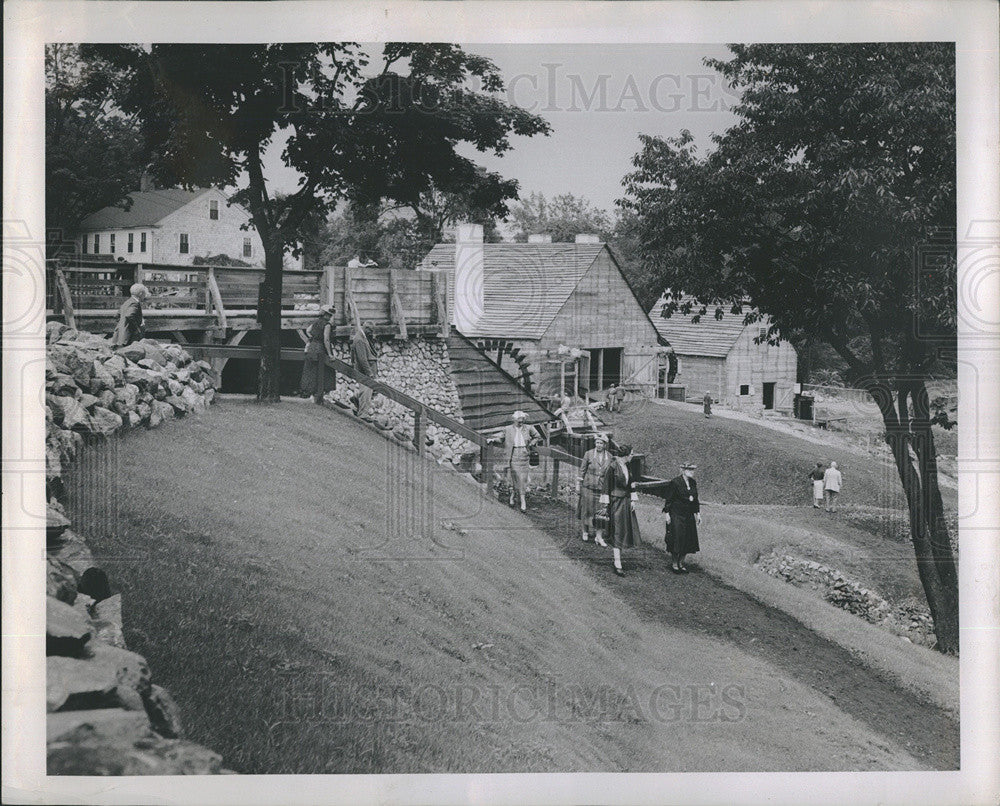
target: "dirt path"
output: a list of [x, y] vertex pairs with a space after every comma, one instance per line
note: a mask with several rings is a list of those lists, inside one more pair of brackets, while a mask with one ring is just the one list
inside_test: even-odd
[[770, 608], [703, 572], [694, 561], [689, 563], [691, 573], [681, 578], [670, 573], [666, 553], [645, 544], [625, 557], [629, 575], [621, 580], [611, 572], [608, 551], [577, 539], [575, 529], [567, 524], [567, 508], [559, 502], [539, 499], [528, 512], [530, 519], [558, 541], [564, 554], [587, 565], [594, 577], [648, 622], [666, 622], [679, 630], [725, 639], [745, 651], [767, 660], [835, 702], [843, 710], [883, 735], [897, 741], [919, 760], [937, 769], [958, 769], [959, 761], [959, 725], [940, 708], [914, 698], [855, 661], [846, 650], [816, 635], [790, 616]]

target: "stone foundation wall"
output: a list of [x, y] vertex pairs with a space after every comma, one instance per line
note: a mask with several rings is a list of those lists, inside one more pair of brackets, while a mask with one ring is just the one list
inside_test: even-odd
[[206, 363], [194, 361], [180, 346], [147, 340], [114, 351], [103, 338], [51, 323], [47, 335], [46, 398], [46, 475], [48, 504], [46, 538], [46, 642], [47, 772], [51, 775], [141, 775], [225, 773], [220, 755], [184, 739], [179, 710], [168, 692], [154, 683], [145, 658], [128, 650], [123, 634], [121, 594], [112, 594], [106, 573], [95, 562], [83, 537], [73, 531], [61, 501], [63, 467], [75, 458], [85, 435], [109, 435], [129, 427], [156, 427], [164, 421], [204, 410], [214, 396], [215, 381]]

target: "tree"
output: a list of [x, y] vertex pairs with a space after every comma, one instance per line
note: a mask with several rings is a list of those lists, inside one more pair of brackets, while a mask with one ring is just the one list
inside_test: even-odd
[[106, 63], [99, 60], [88, 61], [81, 59], [78, 46], [59, 43], [47, 45], [45, 53], [46, 227], [48, 231], [61, 233], [60, 240], [77, 231], [81, 219], [88, 214], [109, 205], [124, 204], [128, 192], [138, 189], [145, 161], [145, 155], [137, 123], [116, 112], [114, 102], [120, 76]]
[[[702, 305], [679, 310], [682, 315], [741, 315], [750, 304], [774, 320], [768, 338], [795, 333], [824, 341], [844, 359], [850, 383], [868, 390], [878, 405], [907, 503], [918, 569], [934, 621], [939, 651], [958, 651], [958, 580], [939, 489], [932, 423], [954, 425], [946, 410], [934, 411], [925, 384], [935, 366], [953, 359], [956, 334], [955, 58], [953, 45], [932, 42], [860, 45], [731, 46], [732, 59], [707, 61], [740, 93], [739, 123], [715, 139], [711, 154], [699, 154], [688, 131], [673, 139], [646, 137], [626, 180], [623, 207], [638, 217], [643, 267], [658, 277], [661, 287], [692, 294]], [[664, 315], [679, 312], [674, 299]]]
[[509, 220], [515, 229], [514, 241], [525, 242], [530, 234], [543, 233], [551, 234], [553, 242], [573, 242], [576, 234], [592, 233], [599, 235], [602, 240], [608, 240], [612, 227], [611, 218], [606, 212], [597, 208], [584, 198], [566, 194], [556, 196], [549, 200], [542, 193], [532, 192], [510, 211]]
[[[285, 43], [244, 45], [155, 44], [151, 46], [90, 45], [87, 52], [108, 60], [131, 79], [118, 101], [122, 111], [140, 116], [149, 149], [157, 155], [153, 171], [162, 184], [235, 186], [245, 182], [232, 199], [246, 208], [265, 248], [265, 273], [262, 291], [259, 401], [278, 400], [282, 258], [286, 249], [297, 251], [302, 237], [345, 198], [360, 206], [377, 204], [383, 199], [414, 203], [433, 184], [451, 188], [476, 181], [477, 164], [457, 153], [456, 146], [465, 142], [482, 152], [501, 154], [510, 148], [510, 136], [547, 133], [545, 120], [504, 102], [499, 95], [504, 82], [491, 61], [447, 44], [387, 43], [382, 50], [380, 69], [369, 72], [370, 57], [354, 43]], [[264, 154], [279, 136], [284, 138], [281, 160], [300, 175], [298, 190], [282, 198], [274, 194], [265, 175]], [[478, 92], [467, 88], [474, 79], [483, 87]]]

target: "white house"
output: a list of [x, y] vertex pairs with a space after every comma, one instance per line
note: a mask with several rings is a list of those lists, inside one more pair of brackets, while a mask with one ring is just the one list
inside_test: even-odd
[[[789, 342], [782, 340], [777, 344], [757, 343], [757, 339], [764, 336], [771, 323], [768, 317], [749, 325], [744, 324], [744, 315], [724, 314], [722, 319], [715, 319], [713, 306], [696, 323], [691, 321], [694, 315], [675, 311], [668, 319], [662, 316], [666, 298], [661, 298], [650, 312], [650, 316], [661, 337], [669, 343], [677, 358], [676, 384], [684, 385], [687, 397], [700, 400], [707, 391], [717, 400], [736, 408], [756, 410], [792, 410], [797, 371], [797, 352]], [[691, 299], [683, 297], [682, 304]]]
[[[174, 188], [139, 191], [128, 195], [132, 202], [128, 209], [110, 206], [86, 216], [81, 223], [77, 241], [81, 254], [129, 261], [191, 266], [195, 258], [223, 254], [255, 266], [264, 266], [264, 252], [262, 242], [255, 228], [245, 226], [251, 217], [243, 207], [230, 203], [225, 193], [215, 188], [181, 189]], [[285, 255], [285, 267], [295, 269], [302, 269], [302, 259]]]

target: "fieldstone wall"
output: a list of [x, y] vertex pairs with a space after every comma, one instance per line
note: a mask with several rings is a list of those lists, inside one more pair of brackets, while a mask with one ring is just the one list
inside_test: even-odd
[[[393, 341], [378, 344], [378, 380], [459, 421], [463, 421], [458, 393], [450, 373], [447, 346], [440, 340], [414, 338], [404, 342]], [[401, 441], [411, 441], [413, 436], [413, 412], [397, 403], [376, 393], [368, 413], [370, 420], [383, 431]], [[474, 454], [478, 457], [478, 447], [462, 437], [432, 423], [426, 425], [427, 452], [441, 463], [449, 462], [457, 466]], [[344, 407], [352, 407], [351, 398], [357, 394], [359, 383], [339, 375], [337, 389], [327, 394], [326, 401]], [[333, 347], [335, 357], [350, 363], [349, 344], [338, 341]]]
[[150, 775], [223, 773], [221, 756], [185, 739], [178, 707], [168, 692], [154, 683], [145, 658], [127, 649], [123, 631], [121, 594], [112, 595], [107, 574], [96, 565], [84, 538], [75, 532], [59, 499], [64, 465], [76, 456], [86, 434], [107, 435], [128, 427], [155, 427], [165, 420], [201, 411], [213, 400], [215, 382], [207, 364], [194, 361], [180, 346], [147, 340], [114, 351], [103, 338], [50, 323], [47, 335], [46, 400], [46, 470], [48, 499], [46, 537], [46, 644], [47, 770], [49, 775]]

